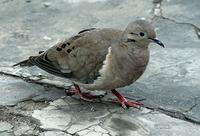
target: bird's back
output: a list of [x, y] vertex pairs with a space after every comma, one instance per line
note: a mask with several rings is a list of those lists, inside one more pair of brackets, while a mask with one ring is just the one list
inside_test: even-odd
[[28, 63], [34, 65], [35, 65], [48, 72], [52, 74], [72, 79], [81, 82], [86, 83], [93, 82], [99, 75], [99, 69], [101, 69], [107, 53], [108, 53], [108, 49], [113, 43], [113, 41], [119, 41], [122, 34], [122, 31], [113, 29], [87, 29], [89, 30], [82, 31], [78, 34], [68, 39], [63, 40], [63, 41], [58, 43], [43, 53], [37, 56], [33, 56], [29, 58]]

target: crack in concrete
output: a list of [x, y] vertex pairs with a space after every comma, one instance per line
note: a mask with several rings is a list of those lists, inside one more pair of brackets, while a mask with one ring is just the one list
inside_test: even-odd
[[101, 132], [102, 134], [100, 135], [107, 134], [110, 136], [112, 136], [109, 131], [109, 130], [106, 129], [101, 126], [99, 122], [99, 124], [94, 124], [90, 126], [88, 126], [88, 127], [78, 131], [71, 135], [76, 136], [79, 134], [77, 133], [85, 130], [91, 130], [85, 134], [86, 135], [91, 132], [91, 131], [97, 132], [99, 131], [97, 131], [93, 129], [94, 130], [89, 129], [96, 126], [99, 126], [108, 132], [106, 133]]
[[[42, 102], [36, 102], [32, 100], [27, 100], [23, 102], [18, 102], [16, 105], [0, 106], [0, 120], [3, 121], [7, 122], [13, 125], [14, 126], [13, 129], [12, 133], [16, 133], [14, 132], [19, 130], [18, 129], [18, 127], [25, 125], [29, 126], [34, 133], [33, 135], [37, 134], [42, 132], [42, 129], [40, 129], [40, 121], [36, 119], [31, 116], [32, 114], [30, 113], [34, 110], [46, 107], [47, 105]], [[22, 134], [25, 133], [29, 130], [22, 132], [21, 135], [27, 136], [30, 134]], [[18, 133], [20, 132], [16, 132]], [[21, 112], [22, 111], [24, 112]]]
[[[63, 90], [64, 86], [63, 88], [61, 87], [59, 87], [55, 85], [45, 83], [41, 83], [41, 80], [44, 78], [38, 77], [37, 77], [36, 81], [34, 77], [33, 79], [32, 76], [28, 77], [30, 76], [26, 77], [28, 76], [19, 75], [11, 73], [0, 71], [0, 74], [13, 77], [21, 79], [27, 82], [36, 83], [36, 84], [45, 85], [52, 86], [57, 88], [62, 88]], [[40, 131], [40, 132], [51, 131], [60, 131], [66, 133], [66, 134], [75, 135], [79, 132], [87, 129], [91, 127], [99, 125], [101, 123], [103, 122], [101, 120], [100, 123], [96, 124], [93, 124], [89, 126], [86, 128], [80, 130], [72, 134], [68, 132], [67, 133], [67, 128], [65, 131], [58, 129], [44, 129], [39, 126], [41, 126], [40, 121], [34, 118], [32, 119], [37, 120], [38, 124], [37, 122], [37, 129], [41, 130]], [[13, 112], [13, 115], [22, 117], [26, 117], [24, 115], [20, 114], [14, 114]], [[69, 129], [71, 125], [72, 127], [73, 122], [72, 119], [69, 124], [69, 128], [68, 126]], [[23, 102], [30, 101], [31, 98], [28, 99], [24, 100], [23, 101]], [[106, 104], [104, 103], [107, 107], [109, 113], [111, 114], [111, 112]], [[70, 108], [71, 108], [70, 104], [67, 102]], [[18, 104], [11, 106], [13, 107], [17, 105]], [[36, 102], [38, 101], [33, 101]], [[105, 118], [107, 117], [102, 117]], [[108, 114], [107, 116], [109, 116]]]
[[[39, 130], [40, 133], [48, 131], [59, 131], [73, 136], [77, 136], [77, 133], [85, 130], [90, 128], [94, 126], [98, 126], [98, 125], [100, 126], [108, 132], [108, 133], [105, 134], [109, 134], [107, 135], [112, 136], [110, 135], [108, 130], [102, 127], [101, 123], [105, 121], [105, 120], [111, 116], [113, 115], [110, 115], [115, 112], [111, 112], [109, 109], [108, 105], [105, 103], [104, 103], [106, 106], [108, 110], [108, 111], [110, 114], [109, 114], [104, 117], [101, 117], [103, 118], [99, 120], [102, 120], [98, 123], [97, 124], [93, 124], [89, 126], [88, 127], [75, 132], [76, 133], [70, 133], [66, 130], [68, 129], [64, 130], [52, 128], [53, 129], [49, 128], [49, 129], [44, 128], [46, 129], [39, 127], [41, 126], [40, 121], [32, 117], [26, 116], [22, 114], [18, 113], [8, 113], [11, 115], [15, 116], [17, 118], [28, 118], [29, 120], [33, 120], [37, 122], [38, 123], [34, 123], [38, 125], [37, 126], [36, 129]], [[16, 106], [1, 106], [2, 110], [3, 108], [12, 107], [12, 108]], [[6, 111], [5, 108], [4, 111]], [[71, 121], [72, 123], [72, 120]]]
[[198, 121], [189, 117], [187, 117], [189, 116], [179, 111], [168, 110], [160, 107], [159, 109], [158, 107], [158, 111], [161, 111], [162, 113], [166, 113], [165, 114], [170, 116], [173, 117], [183, 120], [188, 121], [192, 123], [194, 123], [200, 125], [200, 121]]
[[[14, 117], [23, 118], [28, 120], [34, 123], [38, 124], [39, 122], [35, 120], [35, 119], [30, 116], [27, 116], [19, 113], [15, 113], [9, 110], [8, 107], [15, 107], [13, 106], [2, 106], [0, 109], [1, 113], [0, 111], [0, 120], [4, 121], [8, 121], [9, 120], [9, 121], [13, 119], [11, 118]], [[8, 120], [6, 120], [7, 118]]]
[[[94, 124], [90, 125], [87, 127], [83, 129], [79, 130], [74, 133], [72, 133], [72, 134], [68, 132], [69, 134], [71, 134], [73, 136], [77, 136], [78, 134], [77, 133], [88, 129], [89, 131], [89, 128], [96, 126], [99, 126], [106, 130], [108, 133], [105, 134], [108, 134], [110, 136], [112, 135], [110, 134], [109, 130], [105, 129], [102, 125], [105, 121], [107, 119], [111, 117], [113, 113], [116, 113], [111, 111], [110, 112], [109, 106], [104, 102], [101, 103], [104, 104], [107, 108], [107, 112], [108, 110], [109, 114], [105, 116], [100, 119], [99, 118], [99, 123]], [[67, 129], [65, 130], [67, 133], [67, 131], [73, 124], [73, 120], [71, 119], [70, 123], [68, 125]], [[91, 129], [90, 133], [92, 131]], [[70, 105], [69, 102], [68, 104]], [[76, 99], [75, 97], [74, 99]]]
[[176, 24], [189, 25], [193, 27], [198, 38], [199, 40], [200, 38], [200, 28], [197, 26], [191, 23], [183, 22], [177, 22], [176, 20], [169, 18], [165, 17], [162, 12], [162, 1], [164, 0], [153, 0], [153, 5], [154, 5], [152, 10], [154, 17], [153, 15], [153, 19], [157, 18], [157, 17], [159, 18], [160, 16], [160, 18], [168, 20], [174, 22]]
[[192, 29], [194, 29], [198, 39], [200, 39], [200, 28], [195, 25], [191, 23], [183, 22], [177, 22], [176, 20], [172, 19], [162, 16], [157, 16], [163, 19], [165, 19], [169, 21], [174, 22], [176, 24], [184, 25], [188, 25], [192, 27], [194, 28]]
[[107, 111], [110, 113], [108, 115], [102, 118], [99, 124], [99, 126], [100, 126], [108, 132], [108, 133], [105, 134], [109, 134], [107, 135], [112, 136], [110, 133], [110, 131], [103, 126], [103, 124], [105, 121], [113, 116], [112, 114], [117, 113], [117, 111], [112, 111], [114, 112], [111, 111], [109, 105], [108, 107], [107, 103], [104, 103], [107, 109]]
[[55, 84], [53, 84], [47, 81], [43, 82], [45, 81], [42, 81], [43, 79], [51, 81], [51, 80], [44, 78], [43, 78], [40, 76], [23, 76], [22, 74], [20, 75], [13, 73], [6, 72], [4, 71], [0, 71], [0, 75], [4, 75], [17, 78], [29, 83], [33, 83], [38, 84], [43, 86], [46, 85], [50, 87], [54, 87], [60, 89], [67, 89], [65, 85], [64, 87], [64, 83], [63, 86], [59, 86]]
[[[15, 113], [9, 110], [11, 109], [8, 109], [8, 106], [4, 106], [0, 108], [0, 121], [5, 121], [9, 123], [14, 126], [12, 130], [13, 130], [12, 133], [14, 133], [14, 127], [22, 125], [24, 123], [33, 128], [36, 133], [37, 130], [40, 134], [41, 130], [40, 128], [39, 125], [40, 127], [40, 122], [38, 121], [34, 118], [33, 117], [24, 115], [19, 113]], [[24, 135], [26, 134], [21, 134]]]
[[[107, 110], [109, 113], [109, 114], [99, 119], [99, 123], [94, 124], [90, 125], [87, 127], [83, 129], [77, 131], [73, 133], [72, 134], [68, 132], [67, 132], [70, 127], [73, 125], [73, 120], [71, 119], [70, 123], [68, 125], [67, 129], [64, 131], [66, 132], [69, 134], [70, 134], [73, 136], [77, 136], [79, 134], [77, 133], [88, 129], [89, 131], [89, 128], [96, 126], [99, 126], [106, 130], [107, 131], [106, 135], [107, 134], [110, 136], [112, 136], [109, 131], [110, 130], [107, 130], [107, 129], [102, 126], [104, 125], [102, 125], [105, 121], [106, 120], [111, 117], [113, 113], [117, 113], [117, 111], [112, 111], [114, 112], [110, 111], [109, 105], [108, 107], [107, 103], [103, 102], [101, 103], [104, 104], [106, 106]], [[91, 129], [90, 133], [92, 131]], [[70, 105], [69, 102], [68, 104]], [[75, 97], [74, 99], [76, 99]]]
[[[196, 119], [193, 119], [187, 115], [179, 111], [172, 111], [167, 109], [161, 108], [157, 108], [153, 107], [143, 106], [145, 107], [152, 110], [156, 110], [161, 112], [169, 116], [183, 120], [191, 122], [196, 124], [200, 124], [200, 121], [194, 120]], [[0, 75], [1, 74], [5, 75], [19, 78], [25, 81], [28, 81], [26, 80], [24, 79], [28, 79], [28, 80], [29, 82], [34, 83], [42, 85], [46, 85], [55, 87], [60, 88], [62, 88], [55, 85], [43, 83], [39, 82], [39, 84], [38, 81], [39, 80], [33, 80], [29, 79], [31, 77], [25, 77], [10, 73], [6, 72], [4, 72], [0, 71]], [[114, 112], [109, 111], [109, 107], [107, 105], [107, 108], [110, 113], [110, 114]], [[194, 106], [194, 105], [190, 108], [192, 111], [192, 107], [193, 109], [196, 105]], [[23, 101], [27, 101], [29, 100], [25, 100]], [[177, 23], [174, 21], [173, 21], [173, 22]]]
[[[143, 106], [146, 108], [151, 110], [158, 111], [162, 113], [171, 117], [176, 118], [181, 120], [185, 120], [185, 121], [200, 125], [200, 120], [199, 122], [197, 118], [195, 121], [195, 119], [190, 117], [184, 113], [180, 111], [176, 110], [168, 109], [166, 109], [162, 107], [159, 107], [155, 108], [157, 107]], [[195, 106], [192, 106], [193, 109]]]
[[193, 110], [198, 104], [196, 103], [190, 107], [186, 112], [189, 112]]
[[198, 105], [197, 100], [197, 99], [194, 100], [195, 102], [189, 109], [185, 110], [186, 113], [191, 111]]
[[[77, 136], [78, 134], [77, 133], [88, 129], [89, 131], [89, 127], [90, 128], [94, 126], [98, 126], [99, 124], [100, 123], [96, 124], [93, 124], [83, 129], [79, 130], [72, 134], [73, 136]], [[91, 129], [91, 131], [92, 131], [92, 130]], [[89, 133], [89, 132], [88, 131], [88, 133]]]
[[48, 128], [43, 129], [45, 128], [40, 128], [42, 132], [51, 131], [58, 131], [62, 132], [66, 134], [72, 135], [74, 135], [64, 130], [54, 128], [50, 128], [46, 129]]

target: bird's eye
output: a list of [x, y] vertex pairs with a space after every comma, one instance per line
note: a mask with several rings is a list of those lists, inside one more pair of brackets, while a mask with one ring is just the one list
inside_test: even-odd
[[144, 38], [145, 34], [144, 32], [140, 32], [139, 34], [142, 38], [143, 36]]

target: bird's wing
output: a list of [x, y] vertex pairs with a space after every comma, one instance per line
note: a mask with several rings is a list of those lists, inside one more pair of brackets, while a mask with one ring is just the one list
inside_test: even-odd
[[37, 66], [46, 71], [52, 74], [69, 78], [73, 78], [73, 79], [87, 83], [87, 82], [91, 82], [98, 77], [100, 68], [102, 67], [104, 61], [110, 45], [113, 41], [114, 40], [118, 39], [122, 31], [110, 29], [87, 29], [82, 31], [81, 31], [76, 35], [70, 38], [58, 43], [54, 46], [49, 49], [38, 56], [30, 57], [28, 61], [32, 64]]

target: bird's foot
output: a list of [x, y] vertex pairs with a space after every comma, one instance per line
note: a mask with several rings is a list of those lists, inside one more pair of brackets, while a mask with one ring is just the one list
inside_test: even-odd
[[112, 102], [118, 103], [125, 109], [131, 107], [138, 108], [144, 104], [134, 101], [130, 101], [125, 98], [122, 94], [118, 92], [114, 89], [112, 90], [111, 90], [113, 94], [117, 97], [117, 100], [115, 100]]
[[130, 101], [126, 99], [125, 101], [119, 101], [119, 99], [116, 100], [113, 100], [113, 102], [120, 104], [122, 107], [123, 108], [125, 109], [131, 107], [138, 108], [144, 104], [134, 101]]
[[77, 95], [83, 100], [88, 101], [93, 101], [93, 99], [102, 98], [102, 95], [92, 95], [91, 93], [87, 92], [81, 92], [80, 87], [76, 84], [74, 84], [74, 88], [70, 88], [69, 90], [66, 90], [66, 93], [68, 96]]

